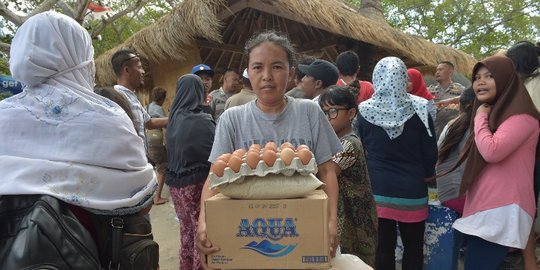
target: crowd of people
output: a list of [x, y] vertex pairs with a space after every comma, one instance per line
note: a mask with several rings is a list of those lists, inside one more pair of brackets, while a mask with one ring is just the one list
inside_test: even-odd
[[[23, 92], [0, 102], [0, 158], [3, 180], [0, 184], [0, 195], [47, 194], [94, 214], [148, 214], [149, 207], [167, 202], [161, 193], [164, 184], [168, 185], [177, 217], [180, 221], [180, 269], [207, 269], [205, 256], [220, 250], [206, 235], [205, 201], [219, 191], [209, 189], [208, 174], [218, 157], [258, 141], [291, 142], [308, 142], [318, 166], [317, 177], [326, 184], [321, 188], [328, 194], [330, 256], [334, 256], [339, 245], [342, 253], [354, 254], [376, 269], [395, 269], [398, 230], [403, 243], [402, 269], [422, 269], [424, 262], [424, 237], [428, 213], [428, 184], [435, 181], [440, 202], [460, 216], [453, 224], [454, 248], [447, 253], [457, 262], [461, 248], [465, 250], [464, 269], [497, 269], [509, 252], [522, 251], [525, 270], [536, 269], [534, 222], [537, 208], [540, 168], [538, 163], [540, 124], [540, 46], [523, 41], [509, 48], [504, 55], [495, 55], [478, 62], [471, 71], [472, 85], [467, 88], [451, 80], [455, 64], [441, 60], [435, 71], [436, 84], [427, 87], [421, 72], [393, 56], [382, 58], [374, 67], [372, 81], [359, 80], [360, 65], [357, 52], [343, 51], [334, 62], [306, 56], [296, 62], [295, 48], [287, 36], [271, 31], [256, 33], [246, 43], [247, 68], [242, 72], [231, 69], [222, 72], [221, 88], [211, 91], [215, 71], [205, 63], [195, 65], [190, 73], [179, 77], [170, 109], [163, 108], [167, 90], [158, 87], [152, 90], [152, 103], [145, 108], [135, 93], [144, 85], [144, 69], [137, 51], [122, 49], [112, 54], [111, 63], [118, 82], [113, 86], [94, 87], [94, 67], [92, 43], [88, 33], [72, 19], [54, 12], [46, 12], [30, 18], [16, 33], [11, 48], [10, 69], [13, 77], [27, 85]], [[448, 104], [459, 104], [456, 109]]]

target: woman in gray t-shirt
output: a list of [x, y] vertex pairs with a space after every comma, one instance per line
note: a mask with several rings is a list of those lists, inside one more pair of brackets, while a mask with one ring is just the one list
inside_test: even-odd
[[[308, 100], [297, 100], [285, 96], [287, 82], [293, 73], [292, 67], [294, 63], [294, 50], [288, 39], [273, 32], [264, 32], [253, 36], [246, 44], [246, 55], [248, 55], [248, 74], [257, 99], [246, 104], [226, 110], [221, 116], [216, 130], [215, 139], [209, 159], [213, 163], [222, 153], [229, 153], [239, 148], [247, 149], [253, 143], [265, 144], [268, 140], [278, 143], [289, 142], [297, 146], [301, 144], [307, 144], [313, 152], [318, 165], [318, 176], [325, 184], [324, 189], [329, 199], [329, 228], [331, 253], [333, 257], [338, 244], [337, 235], [337, 210], [338, 186], [332, 156], [342, 150], [340, 142], [318, 104]], [[201, 253], [201, 262], [206, 263], [202, 254], [208, 254], [216, 252], [219, 248], [211, 245], [210, 239], [206, 239], [206, 230], [204, 201], [218, 192], [209, 189], [209, 184], [207, 179], [201, 195], [201, 209], [198, 228], [197, 245]]]

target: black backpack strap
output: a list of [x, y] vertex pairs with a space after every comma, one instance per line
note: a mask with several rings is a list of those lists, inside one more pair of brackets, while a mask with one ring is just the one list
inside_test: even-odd
[[111, 244], [111, 260], [109, 263], [109, 270], [115, 269], [118, 270], [120, 269], [120, 249], [121, 251], [123, 237], [124, 221], [121, 217], [111, 217], [111, 227], [112, 231], [111, 236], [112, 243]]

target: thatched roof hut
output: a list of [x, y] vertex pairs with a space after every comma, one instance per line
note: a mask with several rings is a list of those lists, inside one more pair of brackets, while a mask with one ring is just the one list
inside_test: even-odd
[[[359, 54], [362, 68], [360, 77], [370, 80], [371, 72], [377, 61], [386, 56], [392, 55], [402, 58], [409, 67], [433, 68], [442, 60], [454, 62], [457, 71], [467, 74], [471, 71], [475, 61], [473, 57], [453, 48], [429, 42], [419, 37], [406, 34], [393, 28], [383, 21], [368, 19], [338, 0], [183, 0], [172, 12], [155, 23], [135, 34], [118, 47], [101, 55], [96, 59], [97, 73], [97, 83], [103, 85], [114, 84], [115, 79], [110, 62], [111, 55], [120, 48], [133, 48], [143, 57], [148, 75], [146, 87], [161, 86], [174, 93], [175, 81], [181, 75], [190, 72], [192, 66], [202, 62], [209, 65], [217, 72], [213, 81], [216, 85], [221, 72], [228, 68], [243, 70], [247, 65], [247, 58], [243, 51], [245, 42], [253, 33], [267, 29], [272, 29], [287, 33], [296, 46], [299, 53], [312, 55], [333, 61], [340, 52], [351, 49]], [[169, 94], [168, 101], [173, 96]]]

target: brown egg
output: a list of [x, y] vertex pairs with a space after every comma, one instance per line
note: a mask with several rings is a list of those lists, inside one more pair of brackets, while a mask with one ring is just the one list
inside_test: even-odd
[[290, 148], [286, 147], [287, 148], [282, 148], [280, 154], [280, 159], [283, 161], [286, 166], [290, 165], [295, 155], [295, 151]]
[[300, 149], [299, 151], [298, 149], [297, 155], [302, 163], [302, 164], [307, 165], [310, 161], [312, 159], [313, 155], [311, 151], [307, 149]]
[[246, 154], [246, 150], [242, 148], [241, 148], [239, 149], [238, 149], [233, 152], [233, 156], [237, 156], [241, 158]]
[[246, 159], [246, 163], [251, 169], [255, 169], [257, 166], [260, 160], [258, 151], [253, 150], [251, 150], [247, 152]]
[[225, 161], [221, 160], [217, 160], [212, 166], [212, 171], [216, 176], [221, 177], [222, 177], [224, 173], [224, 169], [227, 167], [227, 163]]
[[259, 144], [252, 144], [249, 149], [249, 150], [253, 150], [260, 151], [262, 148], [263, 147]]
[[233, 154], [228, 153], [224, 153], [226, 154], [223, 154], [217, 158], [217, 160], [221, 160], [225, 162], [226, 163], [228, 163], [229, 160], [232, 155]]
[[289, 148], [293, 150], [293, 151], [295, 150], [294, 145], [288, 142], [284, 142], [280, 147], [280, 149]]
[[309, 147], [307, 145], [303, 144], [301, 145], [299, 145], [296, 149], [296, 151], [298, 151], [302, 149], [308, 149], [309, 151]]
[[268, 149], [264, 151], [262, 155], [262, 159], [266, 164], [266, 165], [270, 167], [273, 166], [277, 158], [277, 153], [270, 149]]
[[242, 158], [236, 155], [232, 155], [230, 159], [229, 158], [228, 167], [235, 172], [239, 172], [242, 162]]
[[274, 150], [272, 151], [277, 152], [277, 144], [275, 142], [271, 141], [267, 143], [264, 148], [266, 150]]

